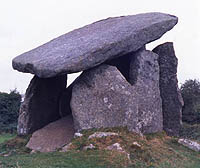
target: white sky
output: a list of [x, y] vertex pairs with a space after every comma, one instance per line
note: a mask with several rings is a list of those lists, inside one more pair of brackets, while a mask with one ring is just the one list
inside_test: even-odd
[[[12, 89], [17, 88], [19, 91], [24, 93], [28, 85], [32, 75], [21, 73], [12, 69], [11, 61], [16, 56], [32, 49], [60, 35], [98, 20], [113, 16], [129, 15], [148, 12], [162, 12], [172, 14], [179, 17], [179, 22], [174, 29], [164, 35], [161, 39], [149, 44], [147, 48], [152, 49], [159, 44], [168, 41], [173, 41], [175, 46], [176, 54], [179, 60], [178, 75], [179, 83], [183, 83], [187, 79], [200, 78], [200, 70], [199, 66], [200, 60], [200, 55], [198, 52], [198, 47], [200, 47], [200, 0], [180, 1], [182, 0], [169, 0], [165, 1], [159, 0], [101, 0], [99, 1], [91, 0], [12, 0], [0, 0], [0, 91], [8, 92]], [[69, 77], [69, 82], [73, 80], [75, 76], [71, 75]]]

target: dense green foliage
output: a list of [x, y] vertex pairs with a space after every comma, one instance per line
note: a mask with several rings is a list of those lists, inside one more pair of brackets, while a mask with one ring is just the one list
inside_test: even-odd
[[181, 137], [189, 139], [196, 141], [200, 143], [200, 124], [196, 124], [190, 125], [192, 124], [183, 123], [183, 126], [181, 131], [180, 134]]
[[191, 124], [200, 123], [200, 83], [199, 81], [195, 79], [196, 80], [186, 80], [184, 84], [182, 84], [181, 89], [181, 93], [184, 101], [183, 114], [183, 121], [184, 121]]
[[0, 92], [0, 132], [11, 132], [15, 130], [16, 130], [17, 124], [18, 113], [19, 111], [21, 100], [21, 96], [15, 89], [8, 94], [9, 93], [4, 93]]

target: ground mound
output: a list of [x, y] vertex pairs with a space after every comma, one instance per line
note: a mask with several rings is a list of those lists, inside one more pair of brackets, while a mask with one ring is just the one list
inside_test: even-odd
[[[30, 154], [30, 151], [25, 149], [24, 147], [27, 141], [22, 137], [18, 137], [8, 141], [0, 145], [0, 150], [2, 154], [0, 156], [0, 166], [8, 168], [14, 167], [25, 168], [33, 168], [37, 167], [46, 168], [52, 167], [54, 168], [58, 167], [60, 168], [64, 167], [71, 168], [89, 168], [87, 167], [96, 168], [105, 168], [109, 167], [114, 168], [132, 167], [139, 168], [181, 168], [198, 168], [200, 164], [200, 153], [191, 150], [183, 146], [178, 143], [178, 138], [168, 136], [163, 132], [141, 136], [130, 132], [125, 128], [115, 128], [111, 129], [94, 129], [81, 132], [84, 136], [73, 138], [69, 152], [64, 152], [38, 153]], [[184, 129], [182, 131], [182, 135], [187, 138], [187, 131], [190, 138], [198, 140], [199, 136], [197, 136], [200, 129], [200, 125], [192, 126], [185, 125]], [[118, 134], [118, 135], [105, 136], [100, 138], [88, 138], [96, 132], [112, 132]], [[116, 150], [108, 150], [107, 147], [117, 143], [119, 143], [124, 152]], [[90, 149], [86, 149], [83, 147], [89, 146], [91, 144], [96, 148]], [[191, 129], [197, 131], [195, 132], [189, 131]], [[127, 157], [129, 153], [130, 159]], [[191, 135], [192, 132], [194, 136]]]

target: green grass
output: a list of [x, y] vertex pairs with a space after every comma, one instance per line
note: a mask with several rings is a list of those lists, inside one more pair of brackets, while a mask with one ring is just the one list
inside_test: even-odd
[[67, 168], [107, 168], [108, 166], [113, 167], [118, 167], [118, 166], [111, 163], [111, 162], [107, 161], [107, 159], [111, 154], [107, 151], [93, 151], [77, 152], [73, 151], [75, 152], [63, 153], [57, 152], [45, 154], [38, 153], [38, 154], [13, 155], [8, 158], [0, 159], [2, 166], [2, 168], [6, 168], [17, 167], [28, 168]]
[[[100, 129], [97, 131], [109, 131], [116, 132], [120, 135], [117, 137], [113, 136], [102, 138], [96, 138], [88, 140], [88, 136], [98, 130], [95, 129], [84, 131], [84, 137], [75, 138], [72, 142], [71, 151], [64, 153], [59, 152], [45, 153], [40, 153], [30, 154], [30, 150], [28, 150], [24, 147], [27, 142], [29, 138], [27, 137], [17, 137], [13, 139], [7, 141], [0, 145], [0, 151], [5, 151], [5, 153], [10, 155], [6, 157], [0, 154], [0, 168], [121, 168], [125, 167], [130, 168], [200, 168], [200, 153], [191, 150], [186, 148], [178, 143], [176, 138], [172, 137], [168, 137], [164, 132], [153, 134], [146, 135], [142, 137], [134, 133], [128, 132], [126, 128], [115, 128], [111, 129]], [[112, 151], [105, 150], [106, 147], [116, 142], [120, 143], [120, 144], [126, 152], [130, 154], [130, 160], [128, 160], [127, 155], [123, 153]], [[84, 152], [83, 147], [92, 143], [97, 149], [85, 151]], [[142, 146], [133, 145], [133, 142], [137, 142]], [[187, 132], [183, 132], [184, 134]]]
[[0, 144], [6, 141], [15, 137], [17, 135], [15, 134], [3, 133], [1, 134], [0, 135]]

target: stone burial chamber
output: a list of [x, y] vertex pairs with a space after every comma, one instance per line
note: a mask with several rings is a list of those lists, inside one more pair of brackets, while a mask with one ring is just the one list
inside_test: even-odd
[[[177, 24], [178, 18], [169, 14], [159, 13], [146, 13], [142, 14], [117, 17], [105, 19], [72, 31], [50, 41], [32, 50], [18, 56], [12, 62], [13, 68], [21, 72], [27, 73], [31, 73], [35, 75], [29, 85], [25, 95], [25, 99], [20, 108], [18, 123], [18, 134], [22, 135], [33, 134], [27, 146], [33, 150], [46, 151], [53, 151], [70, 142], [73, 137], [74, 133], [86, 129], [112, 127], [127, 127], [129, 131], [136, 132], [142, 134], [159, 132], [164, 130], [170, 135], [178, 135], [181, 127], [181, 118], [183, 102], [178, 86], [177, 73], [177, 60], [172, 42], [168, 42], [160, 45], [152, 51], [147, 50], [145, 45], [153, 41], [158, 39]], [[67, 83], [67, 74], [69, 74], [84, 71], [70, 86], [66, 87]], [[58, 132], [57, 136], [53, 136], [54, 132]], [[43, 143], [48, 141], [47, 145]]]

